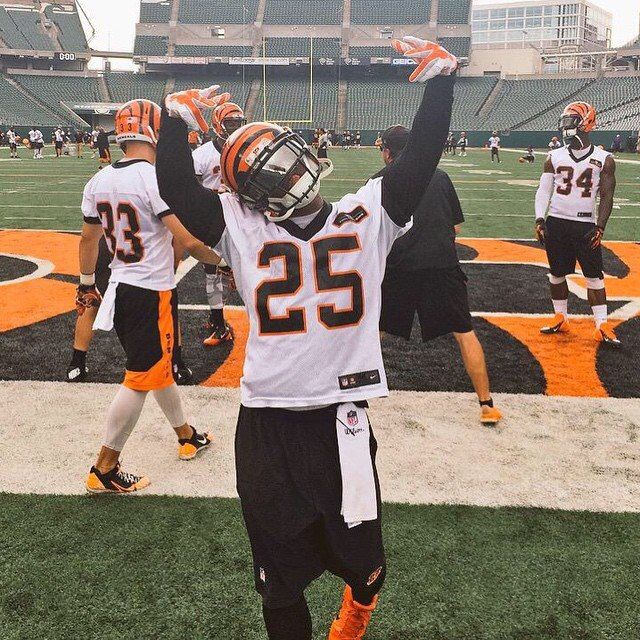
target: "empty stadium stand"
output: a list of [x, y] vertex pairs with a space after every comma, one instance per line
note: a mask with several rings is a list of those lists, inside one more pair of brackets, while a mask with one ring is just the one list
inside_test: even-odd
[[166, 77], [155, 74], [114, 73], [105, 74], [106, 80], [110, 94], [114, 102], [125, 102], [137, 98], [146, 98], [159, 103], [162, 99], [165, 92], [166, 82]]
[[258, 5], [258, 0], [226, 0], [222, 2], [214, 2], [210, 0], [181, 0], [178, 17], [179, 22], [187, 24], [246, 24], [255, 21]]
[[87, 50], [87, 40], [77, 12], [73, 11], [65, 11], [55, 10], [50, 4], [44, 11], [46, 17], [56, 24], [58, 31], [58, 39], [62, 49], [66, 51], [78, 52]]
[[439, 0], [437, 18], [438, 22], [444, 24], [467, 24], [469, 21], [469, 17], [471, 2], [471, 0]]
[[140, 23], [167, 23], [170, 19], [172, 7], [172, 3], [168, 0], [160, 2], [146, 2], [143, 0], [140, 6]]
[[190, 57], [235, 57], [250, 56], [252, 53], [252, 46], [244, 45], [193, 45], [177, 44], [175, 47], [175, 56]]
[[313, 57], [339, 57], [341, 48], [340, 40], [336, 38], [315, 38], [312, 40], [309, 38], [268, 38], [265, 42], [265, 51], [267, 56], [280, 57], [309, 57], [313, 47]]
[[134, 55], [147, 56], [165, 56], [168, 52], [169, 38], [164, 36], [158, 36], [136, 35], [134, 47]]
[[438, 38], [438, 42], [449, 51], [458, 57], [468, 57], [472, 39], [464, 37], [442, 37]]
[[320, 3], [316, 0], [267, 0], [264, 18], [264, 24], [285, 24], [318, 25], [341, 24], [343, 15], [343, 0], [324, 0]]
[[218, 83], [223, 91], [231, 93], [231, 100], [244, 107], [245, 106], [251, 83], [249, 79], [243, 81], [242, 76], [232, 75], [217, 74], [215, 75], [181, 76], [175, 79], [175, 91], [179, 91], [191, 88], [205, 88]]
[[41, 14], [37, 11], [18, 9], [7, 10], [7, 12], [17, 27], [29, 43], [29, 49], [48, 51], [53, 50], [54, 46], [52, 41], [44, 32], [44, 28], [41, 22]]
[[389, 41], [388, 44], [379, 46], [362, 46], [352, 45], [349, 49], [349, 55], [352, 57], [358, 57], [365, 58], [369, 57], [390, 58], [398, 57], [397, 56]]
[[98, 81], [97, 77], [14, 74], [10, 77], [33, 95], [48, 108], [66, 121], [69, 116], [68, 111], [61, 106], [60, 102], [72, 103], [77, 102], [102, 102]]
[[[55, 126], [60, 123], [60, 118], [55, 114], [42, 108], [34, 101], [30, 101], [26, 100], [24, 95], [17, 90], [4, 76], [0, 75], [0, 124], [7, 126], [17, 125], [28, 126]], [[67, 120], [63, 119], [66, 125]]]
[[397, 25], [423, 24], [428, 22], [431, 8], [431, 0], [351, 0], [351, 22], [355, 24], [380, 25]]
[[0, 38], [6, 47], [17, 49], [30, 49], [31, 47], [30, 43], [17, 26], [10, 14], [4, 7], [0, 7]]

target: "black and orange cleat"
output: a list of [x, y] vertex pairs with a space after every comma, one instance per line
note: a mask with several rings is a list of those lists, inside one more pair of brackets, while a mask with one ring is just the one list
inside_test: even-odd
[[120, 462], [118, 462], [115, 467], [106, 473], [102, 473], [93, 465], [85, 484], [87, 491], [94, 493], [131, 493], [149, 487], [150, 481], [147, 476], [139, 476], [122, 471]]
[[549, 325], [543, 326], [540, 330], [541, 333], [549, 335], [550, 334], [565, 333], [569, 333], [569, 323], [567, 317], [561, 313], [556, 313]]
[[502, 419], [503, 415], [501, 411], [496, 407], [487, 405], [483, 405], [481, 408], [480, 421], [482, 425], [489, 426], [494, 426]]
[[607, 346], [617, 349], [622, 348], [622, 343], [617, 337], [612, 327], [609, 323], [603, 323], [595, 332], [594, 336], [597, 341], [602, 343]]
[[211, 438], [209, 434], [200, 434], [192, 426], [193, 433], [189, 439], [179, 439], [178, 457], [182, 460], [190, 460], [196, 457], [196, 455], [211, 445]]
[[202, 342], [206, 346], [216, 346], [225, 342], [234, 341], [234, 333], [230, 323], [225, 322], [212, 328], [212, 333]]
[[351, 588], [347, 585], [344, 592], [342, 605], [339, 614], [332, 624], [327, 640], [360, 640], [363, 638], [371, 618], [372, 613], [376, 608], [379, 596], [375, 596], [370, 605], [361, 605], [353, 599]]

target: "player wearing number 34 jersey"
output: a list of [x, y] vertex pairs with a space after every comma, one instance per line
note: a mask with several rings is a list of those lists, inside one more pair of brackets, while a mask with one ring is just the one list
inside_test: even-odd
[[329, 173], [332, 164], [318, 160], [301, 137], [272, 123], [250, 123], [230, 135], [221, 154], [221, 175], [230, 193], [215, 194], [198, 183], [187, 141], [187, 129], [208, 125], [201, 112], [215, 96], [215, 90], [180, 92], [166, 98], [156, 169], [161, 194], [189, 231], [219, 252], [232, 269], [251, 322], [240, 391], [242, 400], [236, 434], [237, 486], [253, 553], [255, 586], [263, 598], [263, 615], [270, 640], [311, 640], [311, 619], [303, 593], [310, 582], [328, 569], [345, 580], [346, 587], [340, 612], [329, 633], [330, 640], [356, 640], [363, 637], [385, 576], [385, 561], [382, 543], [379, 490], [375, 468], [376, 445], [365, 411], [366, 399], [388, 395], [378, 329], [386, 257], [395, 239], [404, 233], [438, 163], [450, 124], [456, 58], [438, 45], [409, 37], [393, 46], [417, 62], [411, 81], [429, 81], [403, 156], [383, 175], [331, 205], [319, 193], [320, 179]]

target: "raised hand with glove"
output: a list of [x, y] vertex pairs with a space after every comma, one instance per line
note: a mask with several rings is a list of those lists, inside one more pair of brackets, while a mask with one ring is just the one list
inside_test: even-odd
[[173, 93], [168, 95], [165, 102], [168, 114], [172, 117], [182, 119], [190, 130], [199, 131], [206, 134], [209, 130], [212, 112], [219, 105], [229, 101], [231, 96], [228, 92], [217, 95], [220, 85], [214, 85], [204, 89], [192, 89]]
[[392, 39], [392, 45], [397, 52], [415, 61], [418, 65], [409, 78], [410, 82], [423, 82], [440, 75], [450, 75], [455, 72], [458, 67], [458, 61], [456, 57], [437, 43], [411, 36], [405, 36], [402, 40]]

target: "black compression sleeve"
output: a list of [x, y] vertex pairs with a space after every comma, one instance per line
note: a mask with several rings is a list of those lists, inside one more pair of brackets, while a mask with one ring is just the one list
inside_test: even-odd
[[448, 133], [450, 124], [455, 76], [438, 76], [428, 81], [421, 104], [415, 117], [407, 145], [401, 155], [387, 168], [382, 181], [382, 204], [391, 219], [400, 226], [406, 225], [420, 201], [430, 182], [439, 161]]
[[224, 231], [225, 227], [222, 205], [218, 194], [204, 187], [198, 182], [195, 172], [191, 150], [188, 144], [187, 127], [182, 120], [170, 117], [163, 106], [160, 133], [157, 147], [156, 170], [160, 195], [180, 221], [192, 235], [212, 247], [217, 245]]

